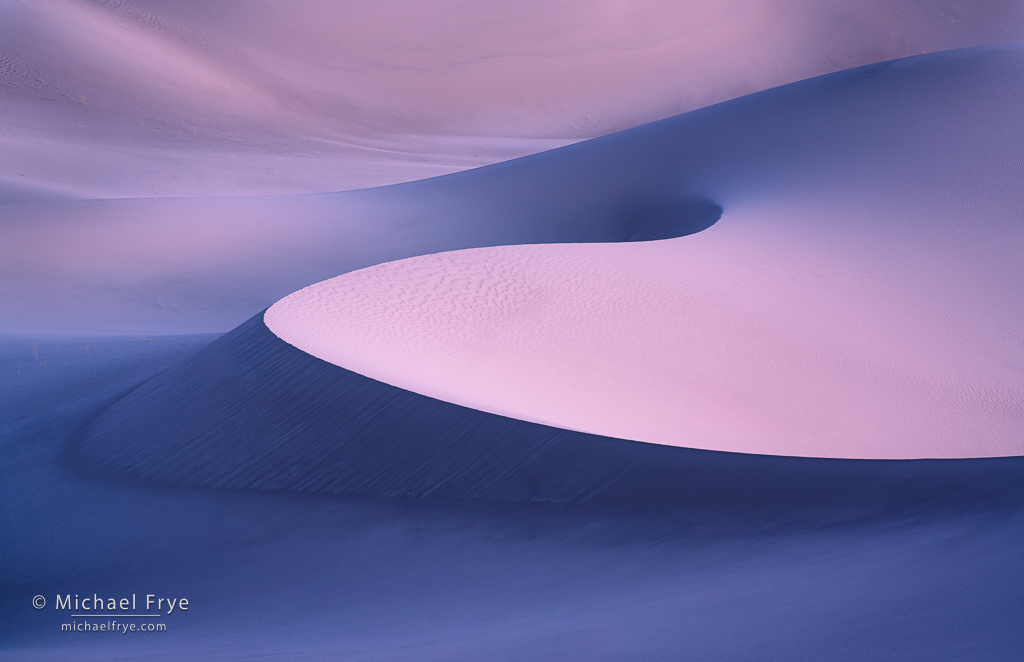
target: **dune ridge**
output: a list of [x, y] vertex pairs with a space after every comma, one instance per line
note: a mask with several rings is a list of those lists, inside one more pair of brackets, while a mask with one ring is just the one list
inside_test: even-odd
[[978, 1], [966, 12], [951, 1], [852, 2], [731, 0], [717, 3], [650, 0], [623, 6], [607, 2], [525, 2], [512, 7], [455, 0], [427, 4], [406, 0], [364, 6], [307, 0], [289, 2], [121, 0], [3, 0], [0, 13], [0, 202], [163, 196], [260, 195], [350, 190], [440, 175], [537, 152], [806, 77], [895, 57], [1024, 38], [1019, 8], [999, 0]]
[[[725, 207], [721, 219], [700, 233], [665, 241], [607, 244], [518, 245], [441, 253], [372, 266], [308, 286], [270, 306], [265, 321], [281, 338], [321, 359], [399, 387], [484, 411], [599, 435], [686, 447], [778, 455], [887, 459], [1008, 456], [1024, 454], [1024, 342], [1024, 233], [1022, 87], [1003, 67], [1020, 67], [1019, 46], [953, 52], [866, 67], [771, 91], [698, 113], [714, 130], [703, 134], [677, 127], [685, 142], [707, 139], [710, 147], [654, 157], [643, 166], [653, 191], [671, 191], [671, 178], [656, 183], [661, 163], [684, 170]], [[665, 123], [614, 137], [621, 152], [672, 129]], [[611, 159], [591, 166], [615, 173]], [[588, 144], [595, 156], [613, 145]]]
[[[810, 257], [841, 256], [837, 264], [850, 266], [855, 251], [870, 241], [891, 249], [880, 257], [892, 263], [928, 249], [951, 267], [938, 275], [941, 287], [971, 288], [971, 296], [1001, 297], [1008, 282], [1001, 265], [1013, 264], [1021, 249], [1018, 229], [1021, 158], [1022, 49], [1018, 43], [926, 55], [842, 72], [751, 95], [640, 127], [516, 160], [429, 180], [355, 192], [268, 197], [70, 201], [5, 206], [0, 231], [0, 285], [7, 308], [0, 327], [9, 332], [56, 329], [84, 332], [182, 333], [227, 331], [297, 289], [359, 268], [428, 253], [507, 244], [622, 241], [622, 225], [676, 199], [709, 199], [735, 218], [746, 209], [743, 231], [748, 238], [783, 243], [782, 252], [804, 244]], [[987, 275], [963, 253], [983, 240], [992, 252]], [[914, 253], [900, 254], [911, 235], [923, 240]], [[942, 230], [933, 238], [919, 226], [930, 224]], [[992, 294], [984, 294], [983, 279], [995, 285]]]
[[258, 315], [185, 361], [149, 380], [106, 409], [91, 425], [78, 447], [81, 460], [93, 471], [166, 485], [412, 498], [445, 501], [464, 499], [573, 505], [600, 510], [666, 513], [689, 517], [792, 518], [826, 523], [928, 505], [941, 511], [1013, 509], [1024, 491], [1018, 480], [1024, 458], [897, 462], [771, 457], [686, 449], [614, 439], [554, 428], [477, 411], [393, 387], [330, 364], [294, 348], [273, 334]]

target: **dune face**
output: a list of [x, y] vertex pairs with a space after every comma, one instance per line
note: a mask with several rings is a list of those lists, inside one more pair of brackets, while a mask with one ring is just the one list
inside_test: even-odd
[[[501, 419], [374, 382], [310, 356], [249, 324], [216, 349], [209, 338], [119, 338], [0, 343], [0, 418], [5, 464], [1, 490], [0, 658], [18, 660], [347, 659], [544, 660], [559, 661], [792, 659], [801, 661], [886, 659], [975, 661], [1014, 660], [1024, 645], [1017, 612], [1024, 567], [1021, 459], [885, 462], [768, 457], [697, 451], [551, 431], [581, 438], [579, 461], [617, 444], [650, 454], [646, 462], [611, 465], [622, 480], [585, 504], [458, 502], [436, 505], [420, 500], [169, 487], [155, 478], [127, 482], [121, 473], [97, 472], [66, 452], [103, 403], [164, 369], [202, 398], [203, 379], [245, 381], [237, 371], [262, 343], [275, 347], [262, 358], [299, 357], [277, 367], [316, 366], [275, 394], [274, 370], [251, 373], [248, 416], [233, 419], [253, 432], [283, 405], [314, 417], [294, 421], [331, 434], [347, 425], [338, 392], [301, 388], [330, 373], [363, 383], [362, 396], [390, 394], [413, 406], [404, 422], [394, 409], [374, 423], [434, 434], [414, 421], [444, 408], [457, 414], [446, 423]], [[31, 608], [32, 596], [70, 590], [102, 595], [149, 592], [188, 597], [191, 609], [166, 616], [167, 632], [142, 636], [61, 632], [62, 612]], [[534, 474], [510, 474], [506, 489], [556, 477], [578, 487], [602, 465], [580, 463], [578, 472], [556, 476], [572, 457], [550, 446]], [[290, 466], [288, 446], [278, 448], [278, 480], [305, 462], [311, 476], [342, 451], [312, 436], [291, 447], [301, 454]], [[258, 450], [226, 435], [211, 451], [222, 461]], [[388, 439], [369, 436], [351, 457], [372, 471], [373, 447]], [[494, 452], [499, 424], [475, 440]], [[186, 361], [199, 350], [206, 373]], [[114, 455], [137, 451], [128, 440]], [[461, 468], [473, 468], [470, 455], [462, 452]], [[154, 409], [167, 420], [176, 412]]]
[[803, 78], [895, 57], [1024, 38], [1016, 3], [990, 0], [963, 7], [953, 1], [687, 1], [486, 3], [452, 0], [428, 3], [394, 0], [368, 5], [307, 0], [279, 2], [129, 0], [90, 2], [70, 0], [5, 1], [0, 6], [0, 127], [0, 202], [151, 196], [259, 195], [334, 191], [407, 181], [491, 163], [636, 125]]
[[605, 512], [739, 520], [755, 517], [767, 522], [837, 524], [935, 503], [949, 509], [976, 512], [1010, 507], [1020, 499], [1024, 486], [1015, 480], [1021, 460], [1014, 458], [948, 464], [926, 461], [896, 463], [726, 454], [629, 441], [555, 428], [471, 409], [392, 386], [320, 360], [278, 338], [258, 315], [186, 360], [153, 377], [103, 410], [75, 442], [76, 457], [94, 473], [150, 484], [226, 489], [410, 498], [451, 503], [464, 500], [561, 505]]
[[1015, 296], [1005, 301], [1003, 315], [984, 315], [969, 295], [936, 293], [932, 279], [907, 285], [906, 273], [869, 268], [867, 260], [817, 269], [812, 279], [799, 278], [808, 265], [790, 253], [777, 258], [778, 243], [744, 241], [742, 230], [730, 234], [728, 216], [720, 228], [703, 235], [650, 244], [505, 247], [427, 256], [357, 271], [301, 290], [269, 308], [265, 322], [279, 337], [321, 359], [399, 387], [483, 411], [606, 436], [680, 446], [761, 454], [861, 458], [977, 457], [1024, 453], [1024, 396], [1020, 376], [1024, 364], [1017, 332], [1022, 322]]
[[[1024, 220], [1020, 49], [1012, 47], [926, 57], [839, 74], [706, 111], [730, 118], [714, 125], [718, 153], [699, 159], [705, 170], [687, 172], [726, 204], [723, 219], [702, 233], [668, 241], [604, 245], [512, 246], [419, 257], [357, 271], [305, 288], [270, 307], [265, 322], [279, 337], [321, 359], [399, 387], [484, 411], [595, 434], [671, 445], [778, 455], [895, 459], [1018, 455], [1024, 452], [1024, 344]], [[961, 76], [980, 80], [966, 96]], [[650, 135], [669, 126], [646, 127]]]

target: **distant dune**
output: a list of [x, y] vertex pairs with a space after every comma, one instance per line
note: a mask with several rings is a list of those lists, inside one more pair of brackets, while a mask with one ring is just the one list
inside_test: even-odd
[[1024, 39], [1019, 6], [999, 0], [977, 0], [965, 8], [949, 0], [771, 0], [600, 2], [483, 3], [464, 0], [341, 3], [321, 1], [164, 0], [3, 0], [0, 4], [0, 202], [168, 196], [253, 195], [327, 192], [396, 183], [472, 168], [637, 125], [785, 83], [862, 64], [945, 49]]
[[[739, 232], [755, 263], [774, 269], [804, 259], [802, 269], [818, 269], [839, 279], [864, 278], [863, 296], [874, 286], [900, 311], [917, 310], [904, 297], [920, 292], [930, 300], [947, 296], [1001, 326], [1016, 322], [1007, 300], [1018, 290], [1021, 159], [1022, 47], [1012, 44], [929, 55], [847, 71], [760, 93], [638, 128], [521, 159], [435, 179], [358, 192], [253, 198], [76, 201], [5, 206], [0, 231], [0, 291], [5, 303], [2, 330], [59, 329], [80, 332], [207, 332], [228, 330], [299, 288], [357, 269], [392, 260], [443, 251], [508, 244], [613, 241], [639, 237], [623, 233], [682, 199], [706, 199], [726, 210], [708, 237]], [[908, 276], [910, 281], [885, 280], [884, 274]], [[933, 278], [933, 291], [913, 278]]]

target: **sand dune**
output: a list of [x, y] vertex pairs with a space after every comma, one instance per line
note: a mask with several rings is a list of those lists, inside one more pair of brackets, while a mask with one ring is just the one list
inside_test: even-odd
[[[812, 260], [764, 239], [730, 231], [729, 216], [704, 235], [649, 244], [536, 246], [485, 249], [415, 258], [358, 271], [304, 289], [269, 308], [265, 322], [278, 336], [317, 357], [392, 385], [483, 411], [606, 436], [680, 446], [781, 455], [870, 458], [969, 457], [1024, 454], [1024, 392], [1020, 377], [1024, 363], [1018, 337], [1020, 307], [1011, 272], [1003, 274], [1003, 309], [992, 308], [995, 285], [970, 293], [937, 287], [947, 262], [932, 260], [930, 273], [908, 253], [899, 265], [881, 265], [860, 254], [845, 264]], [[958, 258], [987, 268], [985, 244], [973, 255]]]
[[[473, 205], [519, 190], [500, 210], [522, 220], [518, 232], [549, 232], [561, 209], [604, 211], [561, 228], [619, 242], [600, 245], [517, 246], [422, 257], [358, 271], [302, 290], [270, 308], [264, 319], [271, 331], [313, 356], [396, 386], [491, 413], [595, 434], [681, 446], [777, 455], [853, 458], [953, 458], [1020, 454], [1022, 353], [1020, 149], [1010, 136], [1019, 135], [1022, 49], [1015, 44], [931, 55], [835, 74], [517, 162], [384, 191], [411, 196], [456, 189]], [[339, 423], [399, 421], [416, 407], [394, 393], [379, 400], [349, 394], [348, 380], [266, 342], [258, 316], [218, 343], [218, 351], [152, 381], [104, 414], [89, 433], [84, 454], [98, 465], [174, 483], [364, 493], [532, 498], [544, 486], [518, 482], [541, 449], [591, 458], [576, 436], [548, 440], [548, 432], [523, 432], [510, 423], [470, 424], [478, 413], [446, 414], [435, 437], [395, 430], [370, 447], [342, 439], [379, 438]], [[585, 484], [570, 489], [575, 469], [544, 459], [568, 501], [580, 501], [622, 469], [579, 468]], [[706, 208], [719, 199], [725, 210], [676, 229], [681, 238], [658, 240], [664, 209], [682, 218]], [[708, 194], [677, 207], [669, 204], [608, 210], [607, 200], [670, 200], [684, 192]], [[629, 466], [644, 450], [607, 461], [607, 467]], [[328, 401], [340, 418], [305, 411]], [[653, 466], [640, 472], [642, 484], [658, 472]], [[307, 451], [323, 462], [298, 459]]]
[[[1019, 454], [1021, 286], [1020, 151], [1011, 136], [1018, 135], [1022, 47], [1002, 46], [926, 56], [815, 79], [555, 152], [473, 172], [364, 194], [371, 203], [390, 195], [392, 210], [448, 220], [450, 236], [403, 231], [409, 252], [439, 243], [543, 239], [627, 240], [655, 213], [628, 200], [669, 200], [683, 192], [704, 193], [725, 205], [723, 220], [702, 232], [676, 240], [601, 246], [515, 247], [412, 260], [357, 272], [286, 298], [267, 314], [270, 327], [303, 349], [370, 377], [483, 410], [582, 431], [676, 445], [773, 454], [874, 458], [954, 457]], [[201, 429], [182, 435], [172, 422], [152, 432], [188, 445], [209, 434]], [[110, 425], [133, 429], [128, 407]], [[483, 226], [471, 212], [489, 209]]]
[[[841, 73], [765, 92], [646, 126], [522, 159], [430, 180], [365, 191], [321, 195], [236, 198], [83, 201], [5, 206], [0, 231], [0, 280], [6, 313], [0, 323], [5, 330], [54, 329], [101, 332], [198, 332], [227, 330], [300, 288], [349, 271], [400, 258], [465, 248], [527, 243], [621, 241], [676, 200], [698, 198], [721, 206], [736, 220], [713, 231], [739, 230], [752, 241], [774, 242], [778, 259], [806, 244], [808, 259], [821, 258], [821, 269], [838, 270], [863, 256], [885, 272], [913, 274], [901, 252], [920, 222], [937, 227], [911, 255], [944, 260], [950, 268], [937, 274], [936, 290], [995, 300], [992, 314], [1003, 315], [1018, 251], [1020, 159], [1021, 47], [1006, 45], [932, 55]], [[995, 252], [983, 265], [964, 258], [988, 241]], [[933, 262], [922, 265], [920, 275], [936, 274]]]
[[[739, 450], [813, 455], [823, 430], [831, 453], [843, 457], [961, 457], [1009, 452], [1020, 407], [1024, 46], [1008, 45], [938, 54], [829, 75], [543, 154], [431, 180], [366, 191], [305, 196], [29, 202], [49, 196], [86, 197], [100, 185], [43, 178], [8, 189], [26, 203], [0, 207], [0, 330], [45, 330], [49, 337], [0, 337], [0, 658], [13, 659], [679, 660], [1017, 660], [1024, 645], [1019, 621], [1024, 493], [1021, 457], [891, 461], [731, 453], [633, 441], [541, 424], [550, 417], [594, 417], [606, 434], [672, 434], [682, 382], [691, 419], [747, 442], [753, 426], [775, 435]], [[85, 39], [96, 39], [98, 14], [134, 17], [122, 27], [147, 58], [156, 62], [167, 49], [213, 91], [194, 99], [224, 110], [237, 97], [274, 116], [254, 69], [166, 31], [165, 12], [210, 11], [203, 25], [234, 25], [233, 4], [158, 4], [79, 4]], [[156, 592], [190, 598], [194, 611], [174, 614], [158, 638], [60, 632], [64, 612], [33, 609], [32, 596], [71, 592], [104, 595]], [[223, 337], [82, 337], [87, 331], [216, 330], [235, 326]], [[0, 30], [61, 5], [3, 3]], [[944, 4], [927, 3], [937, 18], [968, 24], [999, 3], [951, 15]], [[111, 192], [124, 184], [115, 169], [97, 174]], [[954, 412], [956, 420], [929, 415], [928, 398]], [[173, 91], [178, 72], [169, 71], [152, 84]], [[487, 411], [500, 395], [514, 418]], [[437, 380], [421, 393], [417, 379], [432, 368]], [[811, 408], [844, 414], [843, 429]], [[884, 439], [841, 436], [884, 429]], [[787, 424], [807, 436], [780, 439]], [[621, 405], [653, 409], [643, 419]]]
[[[1021, 459], [881, 462], [771, 458], [631, 444], [668, 459], [687, 478], [673, 487], [680, 500], [634, 499], [625, 514], [613, 504], [576, 507], [549, 503], [452, 503], [435, 507], [426, 500], [337, 497], [234, 490], [172, 489], [152, 479], [127, 482], [122, 474], [91, 472], [68, 452], [81, 428], [105, 402], [196, 351], [208, 338], [0, 339], [0, 413], [5, 463], [1, 490], [0, 659], [65, 660], [206, 659], [495, 660], [745, 659], [842, 660], [884, 659], [977, 661], [1014, 660], [1024, 644], [1016, 610], [1022, 579]], [[104, 595], [151, 592], [189, 597], [193, 608], [166, 617], [167, 632], [143, 635], [61, 633], [62, 611], [32, 609], [33, 595], [70, 591]], [[338, 375], [346, 371], [303, 354], [264, 331], [266, 341]], [[462, 409], [377, 383], [379, 389], [452, 410]], [[325, 407], [317, 412], [336, 422], [339, 414]], [[289, 403], [316, 407], [316, 397]], [[775, 492], [786, 499], [756, 501]]]
[[[1024, 238], [1019, 104], [1022, 90], [1019, 46], [923, 57], [827, 77], [712, 109], [688, 128], [719, 149], [711, 155], [680, 149], [676, 162], [651, 157], [645, 165], [651, 176], [664, 163], [697, 161], [675, 182], [696, 179], [726, 207], [722, 220], [702, 233], [668, 241], [608, 245], [512, 246], [419, 257], [353, 272], [303, 289], [269, 308], [266, 324], [283, 339], [321, 359], [393, 385], [484, 411], [596, 434], [672, 445], [780, 455], [869, 458], [1012, 456], [1024, 453], [1024, 345]], [[644, 128], [648, 136], [672, 132], [667, 124]], [[637, 136], [614, 136], [624, 151]], [[678, 185], [667, 176], [662, 191]]]
[[986, 508], [1016, 499], [1020, 489], [1011, 489], [1020, 461], [980, 460], [970, 463], [860, 461], [770, 457], [709, 452], [595, 436], [481, 412], [391, 386], [317, 359], [281, 340], [256, 316], [182, 363], [147, 381], [96, 416], [78, 445], [81, 461], [96, 472], [166, 485], [413, 498], [445, 501], [474, 500], [568, 504], [609, 512], [666, 513], [788, 521], [843, 522], [957, 496], [952, 507]]
[[1024, 38], [1018, 7], [998, 0], [975, 2], [966, 10], [954, 2], [814, 2], [810, 0], [702, 2], [532, 2], [509, 5], [451, 0], [426, 4], [408, 0], [362, 5], [306, 0], [287, 2], [116, 0], [89, 3], [73, 0], [3, 1], [0, 11], [0, 201], [127, 197], [284, 194], [346, 190], [429, 177], [541, 151], [565, 142], [600, 135], [803, 78], [894, 57]]

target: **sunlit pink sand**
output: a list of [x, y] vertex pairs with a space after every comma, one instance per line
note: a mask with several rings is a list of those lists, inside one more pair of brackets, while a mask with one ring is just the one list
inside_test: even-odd
[[[702, 234], [646, 243], [509, 246], [429, 255], [366, 268], [306, 288], [277, 302], [264, 317], [277, 336], [319, 358], [395, 386], [481, 410], [580, 431], [661, 444], [751, 453], [844, 458], [943, 458], [1024, 454], [1024, 395], [1019, 324], [1024, 322], [1001, 273], [996, 247], [988, 254], [998, 263], [984, 261], [984, 250], [992, 235], [958, 245], [941, 241], [958, 233], [936, 221], [928, 231], [940, 240], [929, 244], [921, 231], [855, 245], [843, 230], [786, 232], [788, 218], [767, 206], [764, 210], [738, 208]], [[874, 224], [851, 212], [847, 222], [869, 228]]]

